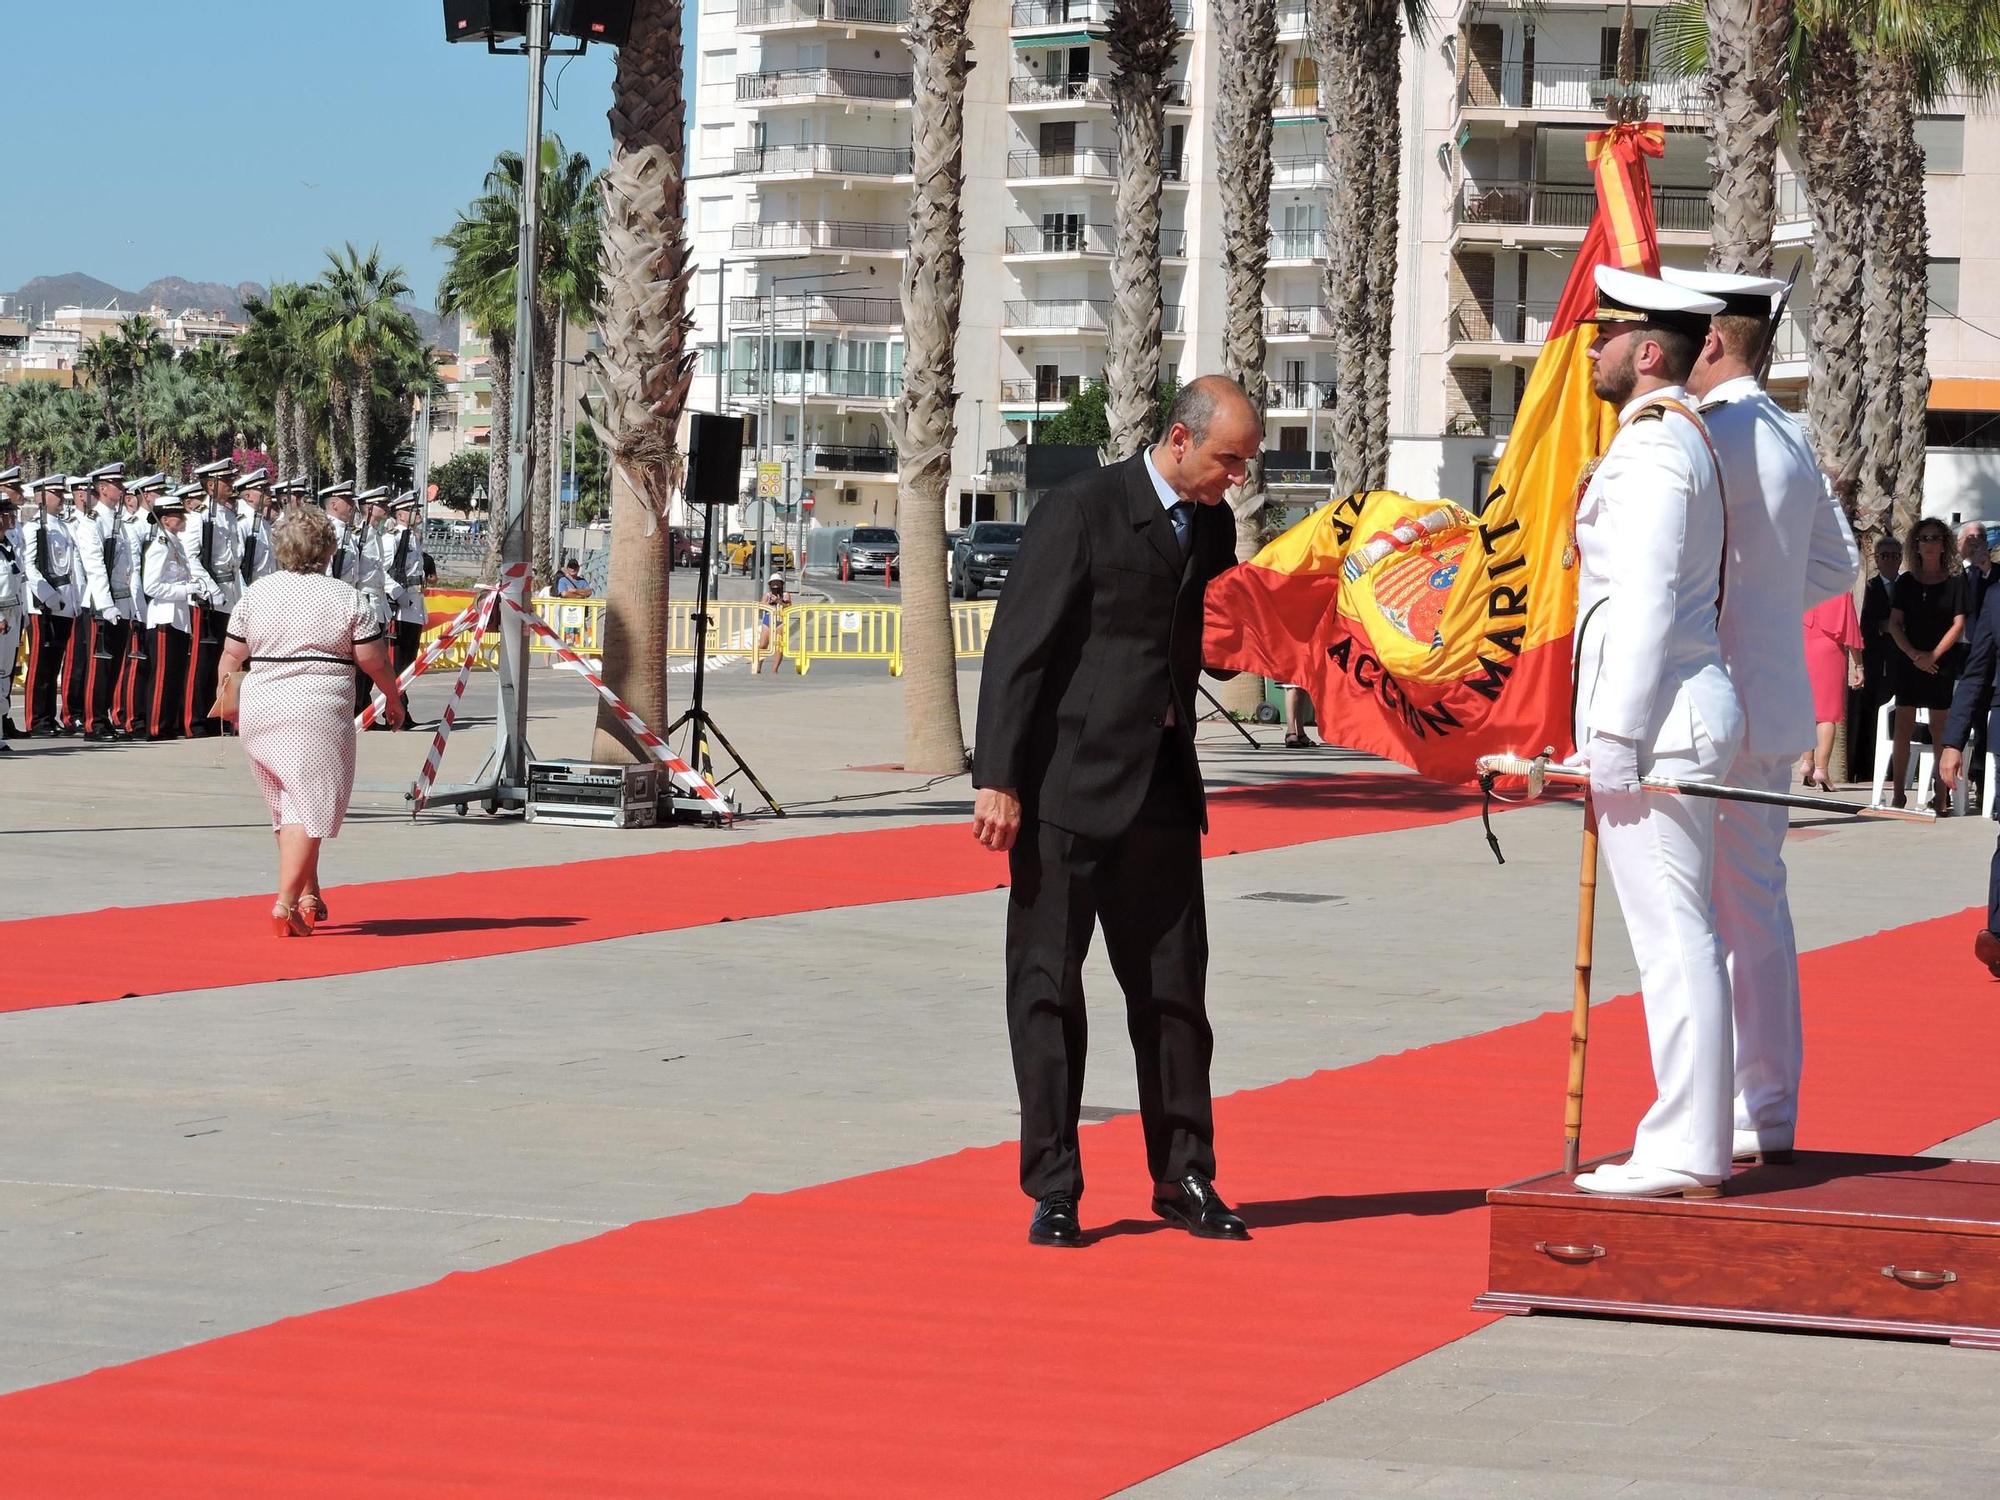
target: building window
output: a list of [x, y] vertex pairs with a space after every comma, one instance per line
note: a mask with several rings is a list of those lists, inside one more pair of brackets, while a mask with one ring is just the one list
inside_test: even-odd
[[1924, 156], [1926, 174], [1957, 175], [1963, 172], [1965, 122], [1962, 116], [1935, 116], [1919, 118], [1915, 123], [1916, 140]]
[[701, 59], [701, 81], [705, 84], [718, 84], [733, 81], [737, 71], [735, 51], [703, 52]]
[[719, 232], [728, 226], [729, 219], [730, 200], [724, 197], [700, 199], [698, 213], [698, 231], [705, 233]]
[[1956, 259], [1931, 259], [1928, 264], [1928, 294], [1929, 312], [1931, 316], [1955, 316], [1959, 309], [1960, 261]]

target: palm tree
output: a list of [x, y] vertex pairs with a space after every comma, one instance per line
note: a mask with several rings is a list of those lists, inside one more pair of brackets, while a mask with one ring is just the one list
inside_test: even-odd
[[450, 254], [438, 295], [438, 312], [445, 316], [457, 315], [479, 328], [488, 341], [488, 369], [491, 392], [487, 488], [489, 521], [483, 579], [498, 578], [503, 530], [499, 520], [506, 515], [509, 490], [508, 445], [501, 437], [511, 404], [518, 229], [507, 231], [502, 214], [483, 195], [436, 243]]
[[1706, 0], [1708, 79], [1711, 126], [1711, 193], [1713, 237], [1708, 263], [1713, 270], [1768, 276], [1776, 211], [1776, 161], [1794, 16], [1792, 0]]
[[[599, 435], [612, 456], [612, 541], [602, 662], [606, 682], [648, 726], [663, 727], [666, 705], [664, 661], [671, 554], [667, 517], [682, 469], [677, 433], [697, 357], [689, 345], [688, 285], [693, 274], [687, 238], [683, 153], [685, 148], [680, 0], [639, 0], [628, 40], [619, 52], [610, 115], [612, 150], [604, 175], [602, 348], [597, 357], [607, 396]], [[645, 759], [607, 707], [600, 707], [593, 757]]]
[[70, 448], [74, 420], [70, 408], [72, 394], [49, 382], [32, 381], [13, 388], [8, 423], [10, 444], [25, 460], [28, 468], [37, 474], [48, 473]]
[[80, 349], [75, 368], [78, 376], [87, 378], [88, 384], [97, 393], [104, 425], [110, 431], [118, 431], [114, 403], [118, 387], [122, 382], [120, 364], [121, 342], [109, 334], [102, 334]]
[[372, 421], [373, 376], [377, 357], [390, 342], [419, 343], [413, 319], [394, 300], [411, 291], [401, 267], [383, 265], [379, 245], [362, 256], [350, 242], [341, 252], [328, 251], [329, 266], [321, 275], [326, 291], [328, 317], [319, 334], [320, 349], [340, 370], [340, 383], [346, 395], [353, 452], [353, 479], [358, 490], [368, 488]]
[[306, 430], [308, 390], [325, 385], [325, 370], [311, 335], [316, 315], [312, 288], [289, 282], [274, 286], [267, 297], [246, 300], [247, 327], [236, 343], [236, 372], [248, 393], [269, 412], [275, 440], [274, 458], [282, 476], [311, 468], [312, 456]]
[[1113, 0], [1105, 37], [1114, 69], [1109, 88], [1119, 151], [1115, 211], [1116, 234], [1112, 263], [1112, 303], [1105, 372], [1109, 390], [1110, 458], [1127, 458], [1155, 436], [1153, 418], [1161, 372], [1162, 315], [1160, 241], [1166, 78], [1181, 39], [1171, 0]]
[[[965, 757], [944, 559], [945, 506], [956, 434], [955, 343], [963, 297], [964, 101], [970, 62], [967, 29], [971, 0], [914, 0], [905, 34], [912, 57], [914, 182], [909, 217], [909, 248], [900, 292], [905, 339], [904, 389], [895, 414], [900, 473], [899, 527], [904, 557], [918, 559], [903, 576], [905, 766], [914, 773], [945, 774], [963, 770]], [[1157, 130], [1153, 254], [1155, 380], [1158, 349]], [[1118, 318], [1114, 312], [1112, 344], [1118, 344]]]
[[[1259, 412], [1265, 409], [1267, 386], [1263, 305], [1269, 247], [1273, 121], [1271, 105], [1278, 66], [1276, 0], [1249, 0], [1219, 6], [1215, 11], [1220, 77], [1215, 116], [1216, 172], [1222, 207], [1224, 296], [1223, 371], [1238, 382]], [[1236, 550], [1239, 561], [1253, 556], [1260, 544], [1260, 516], [1266, 501], [1261, 451], [1249, 464], [1244, 481], [1228, 497], [1236, 523]], [[1220, 695], [1226, 707], [1240, 714], [1254, 707], [1262, 684], [1254, 675], [1241, 674], [1224, 685]]]
[[172, 346], [156, 323], [148, 316], [136, 313], [121, 320], [116, 335], [120, 348], [116, 364], [131, 413], [131, 429], [142, 453], [148, 450], [138, 402], [138, 382], [150, 368], [171, 363], [174, 357]]

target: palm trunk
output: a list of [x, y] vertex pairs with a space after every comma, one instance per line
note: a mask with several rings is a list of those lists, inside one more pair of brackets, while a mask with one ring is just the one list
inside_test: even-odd
[[483, 581], [496, 581], [500, 574], [510, 478], [508, 444], [502, 437], [502, 423], [512, 408], [512, 339], [510, 334], [495, 332], [489, 337], [489, 365], [492, 400], [489, 432], [488, 497], [486, 547], [480, 575]]
[[1708, 266], [1717, 271], [1768, 276], [1776, 211], [1776, 165], [1785, 65], [1793, 24], [1793, 0], [1706, 0], [1709, 71], [1707, 84], [1711, 121], [1710, 169], [1713, 234]]
[[552, 466], [558, 461], [554, 437], [554, 383], [558, 356], [556, 320], [538, 309], [535, 321], [537, 363], [533, 436], [528, 469], [530, 535], [528, 553], [534, 585], [541, 588], [553, 587], [555, 561], [551, 555], [550, 535]]
[[[1258, 412], [1267, 409], [1266, 343], [1263, 310], [1269, 245], [1273, 123], [1270, 103], [1277, 77], [1276, 0], [1248, 0], [1218, 7], [1215, 14], [1221, 83], [1216, 105], [1216, 169], [1222, 209], [1224, 297], [1223, 372], [1238, 382]], [[1267, 502], [1262, 449], [1247, 466], [1245, 480], [1228, 495], [1236, 527], [1236, 555], [1240, 561], [1253, 556], [1260, 544], [1261, 515]], [[1262, 679], [1246, 672], [1221, 684], [1217, 694], [1227, 710], [1240, 715], [1252, 712], [1262, 695]]]
[[1885, 522], [1898, 535], [1916, 520], [1922, 501], [1924, 399], [1929, 383], [1924, 367], [1927, 252], [1922, 160], [1914, 136], [1914, 81], [1907, 57], [1884, 49], [1863, 57], [1861, 129], [1870, 162], [1870, 211], [1865, 219], [1867, 246], [1863, 283], [1863, 379], [1866, 392], [1862, 426], [1864, 454], [1858, 507], [1871, 532]]
[[1401, 28], [1396, 0], [1381, 0], [1375, 7], [1368, 40], [1371, 59], [1364, 76], [1375, 98], [1367, 116], [1371, 167], [1366, 201], [1371, 219], [1367, 253], [1367, 336], [1363, 356], [1364, 483], [1371, 488], [1385, 485], [1389, 458], [1389, 396], [1394, 327], [1394, 292], [1398, 258], [1403, 242], [1399, 214], [1400, 156], [1403, 143], [1400, 124]]
[[[692, 272], [686, 235], [681, 0], [639, 0], [628, 40], [619, 52], [611, 115], [612, 155], [602, 179], [605, 202], [602, 258], [606, 295], [600, 323], [608, 418], [600, 433], [612, 457], [612, 542], [603, 652], [604, 680], [646, 724], [660, 730], [666, 719], [665, 653], [671, 560], [667, 515], [682, 469], [676, 438], [696, 358], [687, 343], [693, 324], [687, 305]], [[592, 756], [598, 760], [646, 758], [607, 707], [600, 707]]]
[[[1865, 145], [1853, 126], [1860, 109], [1858, 60], [1843, 27], [1818, 27], [1809, 32], [1800, 54], [1798, 143], [1805, 171], [1804, 182], [1815, 226], [1811, 356], [1808, 408], [1813, 447], [1821, 462], [1849, 484], [1858, 485], [1863, 467], [1863, 281], [1870, 170]], [[1856, 505], [1852, 519], [1860, 532], [1879, 531], [1881, 520]]]
[[291, 462], [292, 412], [292, 394], [288, 387], [280, 384], [274, 392], [273, 407], [274, 461], [279, 479], [287, 477], [294, 472]]
[[1106, 361], [1110, 459], [1128, 458], [1153, 439], [1157, 428], [1162, 339], [1160, 238], [1163, 144], [1165, 132], [1164, 79], [1180, 37], [1170, 0], [1113, 0], [1107, 39], [1114, 70], [1109, 90], [1119, 154], [1115, 212], [1116, 236], [1111, 268], [1112, 302]]
[[945, 510], [956, 436], [955, 344], [963, 295], [962, 207], [965, 87], [969, 69], [969, 0], [914, 0], [905, 34], [912, 58], [914, 179], [909, 218], [909, 247], [901, 289], [905, 344], [904, 390], [895, 414], [900, 485], [898, 524], [906, 566], [901, 583], [905, 769], [922, 774], [954, 774], [965, 767], [951, 615], [944, 566]]
[[1369, 199], [1379, 153], [1370, 117], [1379, 100], [1368, 74], [1376, 53], [1370, 37], [1383, 0], [1323, 0], [1312, 9], [1311, 33], [1321, 96], [1327, 111], [1326, 147], [1329, 171], [1327, 254], [1323, 301], [1329, 309], [1334, 329], [1336, 390], [1332, 413], [1332, 459], [1335, 490], [1349, 492], [1370, 487], [1369, 402], [1369, 351], [1375, 335], [1376, 313], [1370, 287], [1376, 225]]
[[354, 482], [357, 492], [369, 488], [369, 451], [372, 438], [371, 377], [367, 368], [356, 369], [348, 391], [349, 421], [354, 457]]

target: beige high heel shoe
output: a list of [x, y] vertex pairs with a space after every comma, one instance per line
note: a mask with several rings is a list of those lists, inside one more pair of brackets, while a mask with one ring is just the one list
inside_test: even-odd
[[297, 910], [309, 928], [314, 927], [328, 919], [328, 911], [322, 895], [315, 892], [303, 893], [296, 904]]
[[282, 938], [288, 937], [311, 936], [312, 929], [295, 906], [287, 907], [283, 902], [276, 902], [270, 915], [274, 935]]

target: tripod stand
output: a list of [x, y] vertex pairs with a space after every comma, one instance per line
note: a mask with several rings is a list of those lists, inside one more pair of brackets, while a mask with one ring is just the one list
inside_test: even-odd
[[[762, 797], [771, 812], [781, 818], [787, 814], [706, 709], [704, 699], [711, 578], [716, 554], [714, 550], [715, 504], [701, 500], [703, 515], [703, 550], [693, 619], [694, 639], [694, 678], [689, 708], [668, 726], [663, 736], [669, 741], [684, 724], [690, 729], [686, 759], [718, 789], [741, 773]], [[713, 778], [708, 740], [711, 735], [733, 762], [735, 768], [721, 778]], [[676, 798], [671, 801], [676, 813], [710, 814], [711, 808], [696, 800]]]

